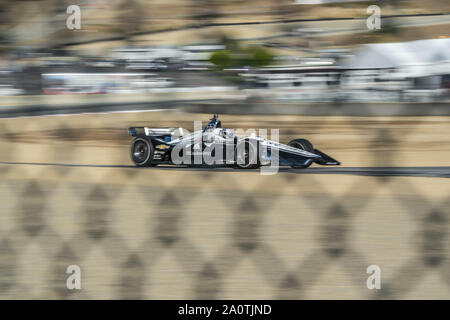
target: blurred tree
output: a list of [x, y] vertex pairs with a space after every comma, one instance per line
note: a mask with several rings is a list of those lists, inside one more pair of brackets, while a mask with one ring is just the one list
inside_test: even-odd
[[269, 65], [273, 60], [273, 55], [265, 49], [261, 47], [256, 47], [241, 48], [238, 42], [222, 34], [220, 37], [220, 42], [225, 46], [225, 50], [221, 50], [216, 52], [211, 55], [210, 60], [218, 69], [222, 69], [234, 66], [251, 66], [255, 67]]
[[228, 67], [232, 65], [233, 62], [229, 51], [225, 50], [220, 50], [222, 51], [217, 51], [211, 55], [210, 62], [217, 66], [218, 68], [223, 69]]
[[263, 48], [259, 47], [253, 47], [249, 49], [248, 50], [248, 51], [250, 55], [250, 60], [248, 65], [253, 66], [262, 66], [269, 65], [273, 60], [273, 55]]

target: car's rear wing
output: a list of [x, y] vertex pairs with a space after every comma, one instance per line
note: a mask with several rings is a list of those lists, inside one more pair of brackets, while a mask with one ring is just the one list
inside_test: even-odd
[[145, 135], [145, 128], [143, 127], [129, 127], [128, 130], [130, 136], [134, 136]]
[[131, 136], [137, 136], [141, 135], [158, 137], [169, 136], [172, 138], [176, 137], [177, 138], [183, 136], [185, 130], [182, 128], [161, 128], [139, 127], [130, 127], [129, 126], [128, 131]]

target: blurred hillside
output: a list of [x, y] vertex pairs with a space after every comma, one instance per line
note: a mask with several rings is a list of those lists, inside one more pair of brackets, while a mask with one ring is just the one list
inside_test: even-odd
[[[301, 20], [355, 18], [367, 18], [366, 8], [373, 2], [360, 1], [328, 4], [307, 5], [297, 4], [291, 0], [282, 0], [244, 1], [240, 0], [218, 1], [192, 0], [188, 1], [174, 0], [163, 1], [125, 0], [88, 0], [80, 2], [82, 21], [82, 30], [71, 31], [66, 28], [67, 8], [74, 1], [62, 0], [37, 0], [33, 1], [5, 0], [0, 3], [0, 40], [3, 47], [25, 47], [52, 48], [73, 44], [88, 43], [79, 49], [99, 50], [103, 47], [117, 46], [118, 42], [138, 44], [180, 44], [215, 41], [218, 34], [226, 32], [237, 38], [250, 40], [276, 36], [291, 31], [292, 23], [281, 23], [286, 21]], [[450, 12], [450, 1], [436, 0], [426, 1], [426, 7], [422, 1], [378, 1], [382, 16], [401, 15], [412, 15]], [[411, 27], [396, 33], [390, 31], [382, 35], [383, 39], [399, 38], [410, 40], [448, 36], [446, 27], [422, 22], [421, 27]], [[328, 37], [322, 37], [318, 44], [339, 45], [373, 42], [372, 35], [360, 35], [357, 40], [353, 35], [335, 35]], [[307, 33], [313, 39], [317, 29], [332, 30], [335, 26], [324, 24], [316, 26]], [[280, 40], [290, 45], [304, 44], [304, 36]], [[249, 23], [264, 23], [276, 21], [280, 23], [257, 25], [249, 25]], [[205, 25], [210, 27], [197, 28]]]
[[[254, 1], [230, 0], [147, 1], [141, 0], [85, 0], [78, 3], [81, 13], [81, 29], [69, 30], [67, 23], [71, 13], [66, 10], [75, 3], [68, 0], [51, 0], [17, 1], [5, 0], [0, 5], [0, 96], [30, 95], [145, 94], [151, 92], [166, 92], [166, 99], [176, 92], [199, 91], [195, 99], [204, 99], [209, 91], [224, 90], [231, 93], [238, 87], [238, 93], [246, 99], [286, 101], [417, 101], [447, 101], [449, 94], [449, 62], [446, 54], [449, 43], [450, 2], [441, 0], [428, 1], [426, 5], [418, 1], [273, 0]], [[381, 28], [373, 30], [367, 26], [367, 8], [375, 3], [381, 8]], [[386, 44], [387, 46], [366, 48], [366, 44]], [[355, 54], [361, 61], [348, 60]], [[409, 42], [415, 43], [411, 54]]]

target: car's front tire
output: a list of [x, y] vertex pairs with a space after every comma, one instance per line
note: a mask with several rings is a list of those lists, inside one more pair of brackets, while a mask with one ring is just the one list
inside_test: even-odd
[[[289, 146], [303, 150], [313, 153], [314, 152], [314, 148], [311, 142], [305, 139], [294, 139], [288, 143], [288, 147]], [[311, 162], [307, 163], [309, 164], [303, 165], [293, 165], [290, 167], [299, 169], [302, 168], [307, 168], [313, 163]]]
[[138, 137], [133, 140], [131, 147], [131, 158], [135, 165], [140, 167], [149, 166], [153, 166], [152, 159], [153, 161], [154, 148], [151, 142], [147, 139], [143, 137]]
[[257, 142], [254, 143], [248, 140], [240, 141], [236, 146], [236, 168], [245, 169], [255, 169], [261, 166], [258, 155], [258, 151]]

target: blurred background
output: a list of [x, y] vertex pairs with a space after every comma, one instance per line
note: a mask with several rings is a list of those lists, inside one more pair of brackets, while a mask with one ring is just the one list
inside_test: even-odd
[[[1, 2], [0, 36], [1, 68], [0, 96], [27, 95], [145, 94], [155, 92], [231, 90], [247, 97], [279, 102], [314, 102], [357, 101], [422, 102], [447, 101], [449, 84], [449, 48], [448, 29], [450, 4], [446, 1], [433, 0], [424, 5], [419, 1], [269, 1], [201, 1], [138, 1], [82, 1], [76, 4], [80, 9], [81, 29], [70, 30], [66, 23], [70, 15], [66, 10], [73, 3], [69, 1], [6, 1]], [[367, 7], [374, 4], [380, 6], [382, 21], [380, 29], [370, 30], [367, 26]]]
[[[74, 2], [62, 0], [1, 0], [0, 5], [0, 299], [103, 299], [124, 298], [147, 299], [374, 299], [379, 298], [408, 299], [423, 298], [446, 299], [450, 297], [449, 251], [450, 165], [450, 2], [442, 0], [419, 1], [255, 0], [102, 0]], [[219, 113], [224, 128], [280, 128], [280, 143], [301, 137], [309, 139], [317, 147], [342, 162], [342, 168], [283, 169], [275, 176], [261, 176], [258, 171], [243, 172], [231, 169], [135, 168], [130, 159], [127, 126], [182, 127], [192, 131], [194, 120], [208, 121], [212, 113]], [[65, 269], [74, 263], [82, 269], [82, 290], [67, 290]], [[382, 272], [382, 289], [370, 291], [366, 285], [368, 265], [378, 265]], [[81, 9], [80, 29], [69, 30], [67, 8], [75, 4]], [[381, 29], [368, 29], [369, 5], [380, 7]]]

